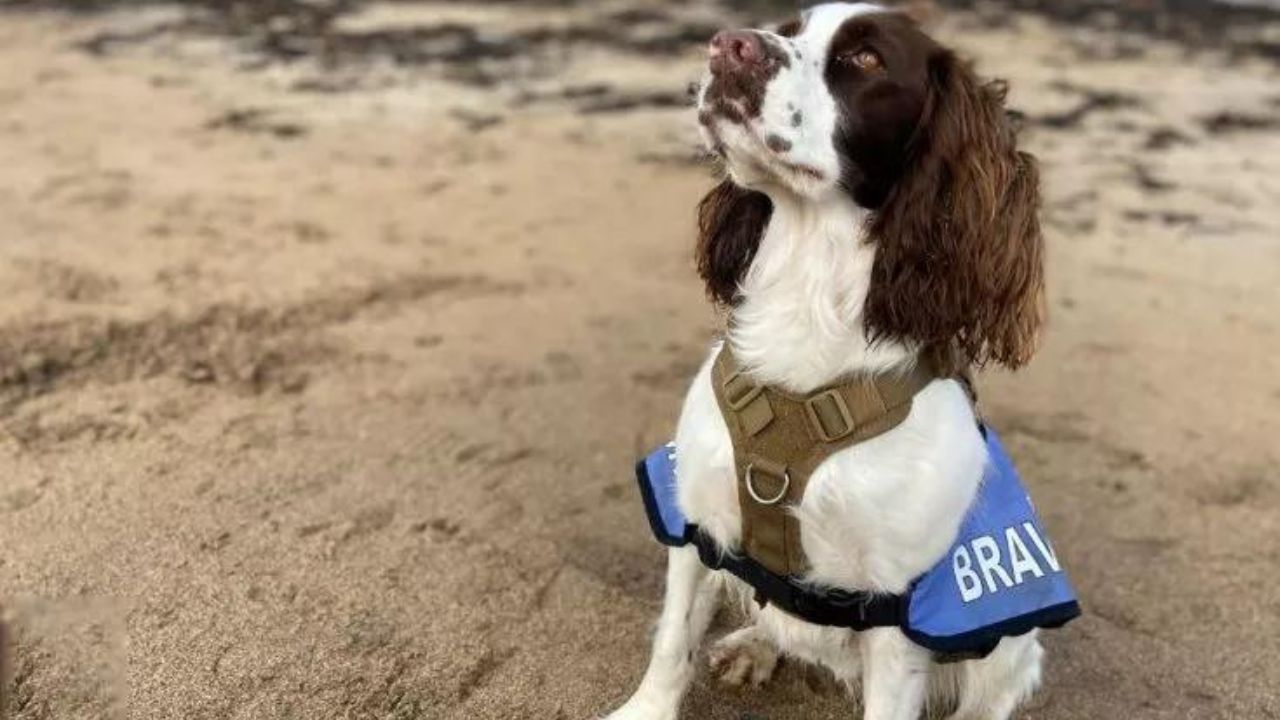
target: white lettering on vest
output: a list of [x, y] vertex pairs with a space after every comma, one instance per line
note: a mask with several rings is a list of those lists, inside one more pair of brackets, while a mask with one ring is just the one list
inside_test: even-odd
[[953, 555], [953, 571], [964, 603], [968, 603], [981, 597], [983, 593], [980, 580], [978, 574], [972, 570], [972, 561], [967, 548], [962, 543], [956, 549]]
[[1007, 549], [1012, 565], [1014, 584], [1021, 584], [1025, 575], [1029, 572], [1037, 578], [1044, 577], [1044, 571], [1040, 566], [1031, 556], [1025, 544], [1014, 527], [1008, 527], [1005, 531]]
[[1049, 545], [1040, 535], [1033, 524], [1029, 522], [1023, 522], [1023, 530], [1030, 536], [1033, 542], [1046, 561], [1053, 572], [1060, 572], [1060, 567], [1056, 555]]
[[[968, 603], [979, 599], [986, 595], [1023, 584], [1030, 577], [1038, 579], [1046, 575], [1046, 565], [1050, 573], [1059, 573], [1061, 569], [1053, 550], [1031, 522], [1025, 522], [1018, 526], [1010, 526], [1004, 529], [1005, 553], [1003, 557], [998, 541], [991, 535], [979, 536], [957, 546], [952, 555], [953, 574], [963, 602]], [[1040, 557], [1031, 552], [1023, 534], [1029, 537]], [[1006, 556], [1008, 569], [1004, 563]]]
[[980, 536], [971, 542], [979, 566], [985, 579], [988, 591], [993, 593], [999, 591], [993, 578], [993, 573], [999, 577], [1004, 587], [1013, 587], [1013, 582], [1000, 563], [1000, 553], [998, 545], [990, 536]]

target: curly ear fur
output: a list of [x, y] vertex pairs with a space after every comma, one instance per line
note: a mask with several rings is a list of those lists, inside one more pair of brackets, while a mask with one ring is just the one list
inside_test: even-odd
[[742, 278], [750, 266], [773, 211], [772, 202], [762, 193], [741, 188], [725, 178], [700, 201], [698, 208], [698, 220], [699, 234], [695, 252], [698, 273], [705, 283], [708, 295], [715, 301], [725, 305], [733, 304]]
[[932, 358], [953, 369], [992, 361], [1013, 369], [1024, 365], [1033, 354], [1044, 314], [1042, 242], [1038, 218], [1039, 199], [1038, 172], [1035, 158], [1017, 150], [1014, 129], [1004, 110], [1005, 84], [979, 81], [969, 65], [945, 50], [931, 60], [929, 98], [911, 146], [908, 168], [880, 211], [871, 219], [869, 238], [878, 246], [864, 315], [868, 333], [873, 337], [920, 341]]

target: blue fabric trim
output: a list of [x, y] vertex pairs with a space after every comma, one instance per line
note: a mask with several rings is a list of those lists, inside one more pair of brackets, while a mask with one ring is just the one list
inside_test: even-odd
[[938, 653], [983, 657], [990, 653], [1003, 638], [1020, 636], [1038, 628], [1047, 629], [1058, 629], [1081, 615], [1082, 611], [1077, 601], [1073, 600], [1008, 619], [992, 625], [982, 627], [966, 633], [950, 636], [933, 636], [912, 628], [908, 622], [903, 622], [901, 629], [916, 644]]
[[686, 533], [678, 536], [671, 534], [664, 525], [658, 502], [655, 496], [655, 478], [650, 476], [647, 458], [636, 462], [636, 474], [648, 521], [652, 532], [657, 540], [662, 544], [671, 547], [680, 547], [689, 544], [689, 539], [686, 525]]

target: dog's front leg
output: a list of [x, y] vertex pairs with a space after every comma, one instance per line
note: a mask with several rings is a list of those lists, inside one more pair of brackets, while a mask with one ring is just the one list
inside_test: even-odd
[[864, 720], [917, 720], [922, 711], [926, 693], [931, 660], [929, 652], [913, 643], [897, 628], [876, 628], [865, 632], [862, 639], [863, 665]]
[[715, 587], [706, 568], [701, 564], [695, 547], [689, 546], [669, 550], [666, 592], [663, 609], [658, 622], [650, 663], [639, 687], [626, 704], [609, 716], [606, 720], [676, 720], [681, 701], [694, 673], [694, 657], [714, 613], [716, 602]]

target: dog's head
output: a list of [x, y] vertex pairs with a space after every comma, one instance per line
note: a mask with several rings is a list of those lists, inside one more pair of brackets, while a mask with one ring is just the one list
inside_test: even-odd
[[709, 149], [723, 159], [729, 175], [700, 205], [699, 269], [713, 298], [731, 304], [772, 211], [772, 199], [784, 195], [800, 202], [820, 202], [841, 193], [872, 213], [864, 236], [877, 246], [871, 287], [863, 307], [863, 321], [870, 337], [908, 340], [928, 348], [958, 351], [965, 363], [997, 362], [1015, 368], [1029, 360], [1042, 316], [1042, 253], [1038, 218], [1038, 178], [1034, 158], [1017, 150], [1014, 128], [1004, 109], [1005, 85], [979, 81], [968, 64], [926, 35], [908, 15], [869, 4], [831, 3], [813, 8], [773, 30], [736, 30], [717, 33], [709, 48], [709, 74], [699, 93], [698, 119]]

